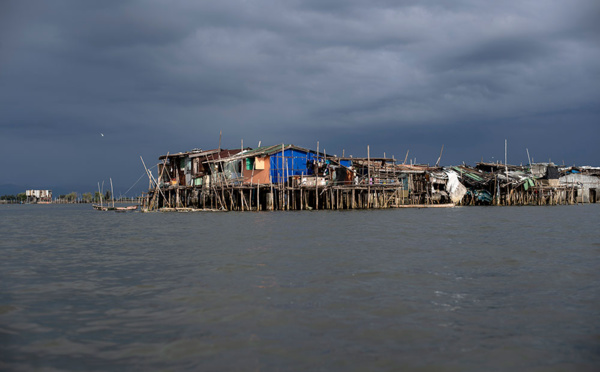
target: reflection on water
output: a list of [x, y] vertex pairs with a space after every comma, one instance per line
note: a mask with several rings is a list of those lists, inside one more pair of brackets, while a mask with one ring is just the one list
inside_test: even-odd
[[100, 213], [82, 205], [30, 206], [0, 206], [0, 252], [0, 369], [5, 370], [216, 370], [302, 370], [347, 371], [416, 369], [421, 370], [594, 370], [600, 362], [600, 236], [598, 232], [599, 206], [576, 206], [410, 210], [176, 214]]

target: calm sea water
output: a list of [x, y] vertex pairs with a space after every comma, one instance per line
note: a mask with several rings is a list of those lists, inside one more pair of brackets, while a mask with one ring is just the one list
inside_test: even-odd
[[591, 371], [600, 369], [600, 205], [541, 207], [468, 207], [448, 209], [295, 212], [129, 213], [96, 212], [88, 205], [0, 205], [0, 370], [124, 371], [128, 370], [221, 371], [513, 371]]

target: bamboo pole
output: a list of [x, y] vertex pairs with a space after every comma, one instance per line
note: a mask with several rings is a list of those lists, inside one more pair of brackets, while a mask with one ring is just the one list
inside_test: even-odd
[[370, 187], [371, 181], [371, 175], [370, 168], [371, 170], [370, 157], [370, 147], [371, 146], [367, 145], [367, 169], [368, 173], [367, 180], [367, 191], [368, 189], [367, 198], [367, 208], [371, 207], [370, 206], [370, 202], [369, 200], [371, 196], [371, 191]]
[[273, 184], [271, 181], [270, 188], [270, 194], [269, 199], [267, 205], [268, 203], [268, 207], [271, 212], [274, 208], [274, 201], [273, 188]]
[[[113, 187], [112, 178], [109, 178], [111, 186], [111, 192], [112, 206], [114, 209], [114, 194]], [[108, 201], [107, 202], [108, 204]]]
[[319, 202], [318, 183], [318, 175], [319, 155], [319, 141], [317, 141], [317, 163], [315, 175], [315, 210], [318, 210], [319, 208]]
[[442, 145], [441, 149], [440, 154], [436, 162], [435, 167], [438, 167], [441, 160], [442, 155], [444, 147], [444, 145]]
[[284, 185], [282, 181], [284, 177], [284, 145], [282, 142], [281, 149], [281, 167], [278, 172], [279, 183], [278, 187], [279, 191], [278, 200], [279, 203], [278, 208], [279, 210], [283, 210], [284, 203]]
[[300, 185], [299, 184], [300, 192], [300, 210], [303, 210], [304, 199], [303, 198], [303, 189], [302, 184], [303, 176], [303, 172], [301, 172]]
[[100, 199], [100, 206], [102, 209], [103, 205], [102, 193], [101, 191], [100, 184], [98, 181], [98, 187]]
[[[141, 155], [140, 158], [147, 173], [152, 184], [152, 181], [154, 181], [156, 185], [159, 182], [153, 178], [152, 173], [148, 170], [142, 157]], [[158, 189], [163, 196], [163, 197], [165, 200], [167, 199], [165, 195], [161, 189], [159, 187]], [[167, 203], [170, 208], [171, 206], [170, 200], [167, 200]]]
[[[153, 208], [154, 203], [155, 199], [159, 193], [159, 183], [157, 182], [155, 192], [152, 199], [149, 203], [149, 207], [148, 205], [149, 210], [152, 210]], [[163, 162], [163, 166], [161, 170], [161, 172], [157, 181], [160, 180], [161, 180], [165, 169], [166, 169], [166, 161], [168, 160], [169, 152], [168, 153]], [[164, 193], [163, 196], [164, 198]]]

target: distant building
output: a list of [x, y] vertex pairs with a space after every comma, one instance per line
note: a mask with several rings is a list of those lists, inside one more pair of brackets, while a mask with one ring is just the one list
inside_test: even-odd
[[27, 200], [25, 202], [34, 204], [39, 203], [50, 203], [52, 200], [52, 191], [50, 190], [26, 190], [26, 194]]

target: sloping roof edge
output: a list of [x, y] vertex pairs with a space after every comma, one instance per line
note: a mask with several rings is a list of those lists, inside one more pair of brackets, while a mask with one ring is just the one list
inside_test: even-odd
[[[257, 157], [263, 155], [270, 155], [275, 154], [282, 151], [282, 146], [284, 151], [290, 149], [297, 150], [309, 153], [317, 154], [317, 152], [315, 151], [291, 144], [278, 144], [280, 145], [264, 146], [260, 147], [252, 150], [244, 151], [234, 155], [227, 157], [223, 157], [219, 159], [208, 160], [208, 162], [232, 161], [239, 160], [244, 158], [253, 157]], [[319, 153], [320, 156], [324, 156], [325, 154]]]

